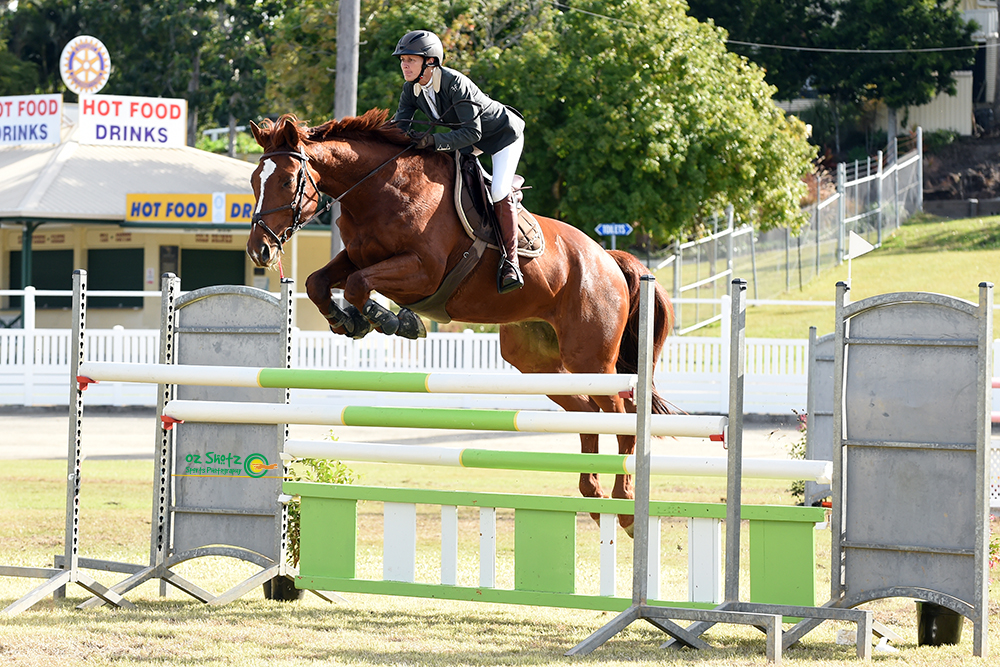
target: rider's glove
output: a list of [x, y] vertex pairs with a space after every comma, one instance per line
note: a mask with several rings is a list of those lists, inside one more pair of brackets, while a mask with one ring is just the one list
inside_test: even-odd
[[413, 146], [418, 149], [434, 148], [435, 146], [434, 137], [432, 133], [428, 131], [413, 138]]

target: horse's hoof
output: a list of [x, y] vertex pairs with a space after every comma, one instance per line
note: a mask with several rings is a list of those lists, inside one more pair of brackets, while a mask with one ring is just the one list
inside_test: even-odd
[[627, 518], [631, 521], [626, 526], [623, 521], [624, 517], [620, 517], [619, 521], [622, 527], [625, 532], [630, 538], [634, 538], [634, 521], [630, 520], [633, 518], [630, 516]]
[[392, 335], [397, 333], [400, 324], [399, 320], [395, 314], [372, 299], [369, 299], [364, 306], [363, 311], [365, 318], [381, 330], [385, 335]]
[[419, 315], [408, 309], [402, 308], [398, 314], [399, 327], [395, 334], [408, 339], [413, 339], [426, 338], [427, 334], [426, 329]]

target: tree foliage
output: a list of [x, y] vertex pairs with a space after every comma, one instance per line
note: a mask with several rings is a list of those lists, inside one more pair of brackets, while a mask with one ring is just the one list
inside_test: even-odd
[[[800, 176], [808, 170], [812, 151], [805, 139], [804, 126], [775, 109], [761, 70], [725, 50], [718, 30], [687, 17], [678, 0], [628, 1], [616, 4], [593, 0], [574, 6], [582, 11], [559, 11], [542, 2], [515, 6], [495, 0], [477, 3], [420, 0], [402, 5], [362, 2], [359, 111], [375, 106], [395, 110], [402, 80], [392, 51], [400, 35], [419, 26], [436, 31], [444, 43], [447, 65], [466, 72], [491, 96], [522, 111], [528, 124], [521, 170], [533, 188], [525, 193], [528, 206], [538, 213], [555, 216], [591, 232], [597, 222], [633, 222], [661, 241], [689, 233], [701, 219], [731, 203], [745, 220], [752, 218], [764, 227], [799, 224]], [[324, 4], [313, 2], [286, 16], [271, 72], [269, 91], [306, 117], [317, 121], [332, 116], [336, 17]]]
[[[826, 53], [729, 44], [730, 50], [744, 55], [765, 69], [768, 82], [778, 87], [781, 100], [797, 97], [806, 83], [842, 102], [882, 99], [891, 109], [928, 103], [937, 93], [954, 93], [953, 72], [973, 66], [974, 49], [941, 51], [935, 49], [972, 46], [974, 27], [963, 19], [959, 5], [951, 0], [748, 0], [736, 3], [723, 0], [690, 0], [690, 14], [702, 20], [709, 20], [726, 29], [731, 40], [767, 45], [827, 49]], [[869, 51], [865, 53], [832, 52], [836, 49]], [[870, 53], [879, 50], [910, 51], [902, 53]]]
[[815, 73], [818, 86], [841, 100], [881, 99], [892, 109], [929, 103], [937, 93], [955, 94], [954, 71], [972, 68], [975, 53], [973, 49], [926, 51], [918, 50], [973, 46], [974, 26], [963, 19], [957, 5], [949, 0], [839, 0], [836, 4], [838, 18], [822, 37], [829, 45], [844, 49], [872, 50], [910, 50], [906, 53], [828, 54], [817, 62]]
[[764, 69], [766, 81], [777, 88], [776, 98], [785, 100], [796, 98], [814, 72], [820, 56], [816, 52], [777, 49], [732, 43], [736, 41], [754, 44], [783, 45], [814, 48], [827, 46], [823, 40], [834, 19], [832, 0], [744, 0], [738, 3], [727, 0], [688, 0], [690, 15], [704, 22], [712, 22], [728, 32], [727, 47], [733, 52], [743, 55]]
[[806, 142], [804, 126], [775, 108], [761, 70], [726, 50], [718, 30], [684, 15], [684, 5], [673, 0], [627, 0], [613, 5], [592, 1], [560, 15], [551, 34], [532, 32], [519, 48], [488, 51], [473, 70], [521, 108], [527, 118], [525, 171], [536, 185], [541, 207], [585, 229], [602, 222], [631, 222], [661, 241], [686, 233], [702, 219], [731, 203], [744, 221], [753, 218], [761, 227], [799, 226], [800, 177], [808, 170], [813, 151]]

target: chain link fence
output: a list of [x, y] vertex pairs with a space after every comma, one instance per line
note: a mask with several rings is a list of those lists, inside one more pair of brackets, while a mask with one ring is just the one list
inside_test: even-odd
[[748, 280], [748, 294], [751, 299], [769, 299], [801, 287], [823, 272], [846, 260], [848, 235], [853, 231], [876, 247], [911, 215], [922, 208], [922, 133], [919, 127], [914, 137], [893, 140], [885, 151], [862, 161], [838, 164], [835, 174], [817, 174], [810, 188], [813, 195], [809, 222], [794, 234], [788, 227], [761, 232], [735, 218], [731, 208], [713, 217], [711, 234], [695, 241], [675, 244], [670, 255], [650, 262], [674, 300], [677, 317], [675, 331], [681, 335], [695, 331], [722, 319], [718, 298], [727, 293], [732, 276]]

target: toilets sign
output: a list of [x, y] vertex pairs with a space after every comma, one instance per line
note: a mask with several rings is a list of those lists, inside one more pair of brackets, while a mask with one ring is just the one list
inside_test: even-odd
[[182, 99], [80, 94], [79, 107], [79, 140], [81, 144], [93, 144], [156, 147], [182, 147], [186, 145], [187, 101]]

